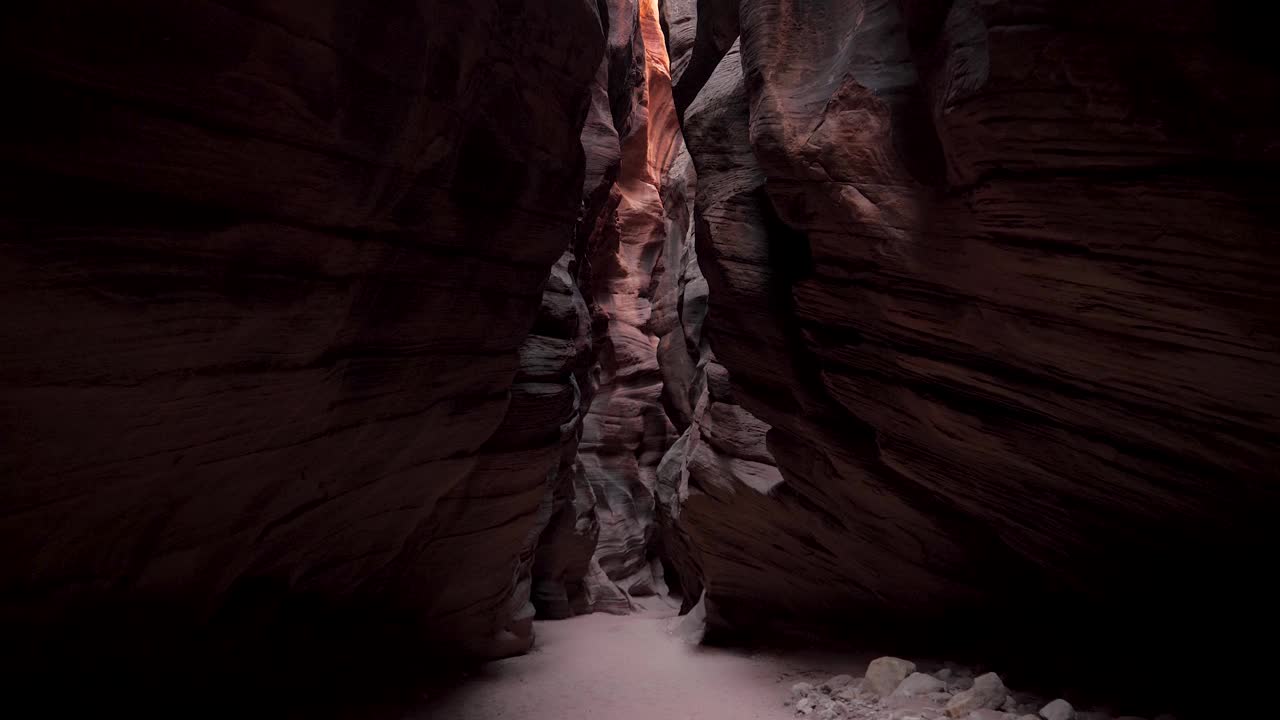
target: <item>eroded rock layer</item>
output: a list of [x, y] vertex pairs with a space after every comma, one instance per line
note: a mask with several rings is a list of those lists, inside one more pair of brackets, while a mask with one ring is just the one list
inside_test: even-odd
[[586, 319], [567, 266], [547, 271], [570, 243], [584, 173], [580, 137], [589, 86], [604, 50], [601, 20], [594, 2], [36, 3], [9, 15], [0, 31], [8, 84], [0, 150], [0, 601], [8, 650], [27, 661], [72, 645], [77, 657], [211, 643], [262, 643], [272, 632], [308, 620], [308, 631], [280, 630], [281, 642], [300, 657], [334, 643], [339, 627], [357, 616], [395, 627], [394, 634], [485, 657], [529, 646], [525, 607], [542, 500], [566, 467], [564, 447], [576, 439], [578, 362]]
[[[1077, 671], [1106, 674], [1138, 659], [1165, 667], [1177, 647], [1217, 648], [1261, 617], [1272, 596], [1223, 594], [1276, 549], [1268, 518], [1279, 507], [1274, 469], [1280, 459], [1280, 333], [1276, 311], [1280, 253], [1273, 209], [1280, 109], [1277, 76], [1242, 13], [1207, 2], [863, 2], [859, 0], [746, 0], [718, 9], [699, 1], [691, 45], [686, 21], [672, 45], [693, 48], [676, 85], [685, 138], [697, 168], [697, 251], [710, 288], [709, 334], [716, 358], [729, 369], [735, 401], [770, 426], [768, 444], [786, 481], [682, 519], [699, 539], [712, 619], [742, 630], [799, 618], [872, 630], [887, 618], [978, 640], [986, 647], [1050, 645]], [[717, 64], [696, 91], [682, 91], [701, 50]], [[729, 48], [708, 25], [739, 28], [738, 43]], [[1078, 652], [1089, 645], [1107, 657], [1081, 669]]]
[[656, 0], [610, 2], [609, 96], [616, 139], [602, 127], [588, 126], [583, 142], [589, 157], [598, 152], [604, 165], [616, 155], [618, 161], [607, 190], [589, 196], [582, 229], [582, 285], [592, 312], [595, 362], [591, 372], [591, 400], [584, 422], [579, 458], [596, 497], [600, 531], [594, 559], [609, 580], [593, 584], [606, 602], [596, 604], [596, 609], [617, 612], [630, 611], [630, 597], [666, 592], [654, 549], [657, 527], [655, 496], [658, 463], [676, 435], [662, 403], [663, 379], [658, 360], [659, 330], [653, 326], [655, 300], [661, 293], [667, 221], [663, 200], [664, 177], [681, 143], [673, 104], [666, 46]]

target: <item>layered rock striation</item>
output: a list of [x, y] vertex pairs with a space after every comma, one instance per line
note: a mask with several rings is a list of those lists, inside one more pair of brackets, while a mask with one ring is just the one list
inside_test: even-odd
[[1275, 192], [1277, 80], [1255, 32], [1233, 11], [1208, 3], [900, 2], [747, 0], [718, 10], [699, 2], [692, 36], [718, 37], [703, 24], [739, 28], [737, 44], [703, 43], [717, 65], [695, 93], [678, 88], [697, 79], [692, 58], [677, 83], [685, 139], [697, 169], [697, 252], [711, 291], [707, 333], [741, 406], [770, 426], [767, 443], [785, 479], [747, 509], [720, 506], [699, 543], [714, 617], [741, 630], [802, 618], [870, 632], [888, 618], [980, 642], [984, 649], [1054, 645], [1074, 667], [1084, 646], [1108, 648], [1086, 671], [1104, 675], [1140, 658], [1166, 667], [1176, 647], [1214, 648], [1264, 615], [1265, 598], [1229, 599], [1221, 593], [1276, 549], [1266, 518], [1278, 505], [1273, 469], [1280, 458], [1280, 327], [1276, 321], [1277, 232], [1266, 198]]
[[584, 181], [580, 135], [605, 38], [596, 3], [574, 0], [532, 3], [205, 2], [93, 4], [68, 0], [28, 7], [7, 18], [0, 35], [9, 94], [0, 148], [5, 170], [0, 184], [0, 289], [6, 311], [0, 325], [0, 600], [8, 652], [32, 667], [42, 657], [151, 656], [182, 648], [288, 647], [280, 656], [247, 651], [240, 660], [272, 669], [377, 635], [344, 627], [390, 627], [385, 641], [485, 657], [527, 649], [529, 573], [549, 491], [570, 468], [587, 323], [566, 259], [547, 276], [570, 242]]
[[1273, 632], [1270, 591], [1250, 586], [1277, 549], [1270, 525], [1280, 461], [1280, 239], [1273, 205], [1280, 154], [1280, 79], [1249, 13], [1207, 2], [930, 0], [638, 0], [389, 4], [131, 1], [108, 8], [65, 0], [17, 11], [0, 31], [11, 100], [0, 145], [0, 290], [8, 311], [0, 322], [0, 608], [15, 657], [65, 657], [89, 648], [138, 656], [204, 646], [267, 667], [341, 648], [400, 642], [483, 659], [528, 649], [532, 617], [632, 611], [634, 597], [675, 590], [717, 630], [740, 636], [803, 626], [905, 643], [917, 637], [989, 655], [1049, 647], [1039, 664], [1145, 682], [1115, 668], [1140, 664], [1158, 680], [1178, 656], [1225, 650], [1228, 637]]
[[663, 328], [655, 327], [655, 305], [665, 293], [667, 214], [664, 204], [666, 173], [681, 146], [671, 90], [667, 53], [657, 0], [609, 2], [610, 30], [608, 86], [599, 96], [610, 100], [612, 132], [602, 122], [583, 133], [589, 166], [616, 163], [607, 174], [606, 187], [588, 195], [581, 232], [581, 283], [592, 313], [595, 362], [591, 371], [591, 396], [578, 455], [596, 498], [600, 531], [594, 558], [608, 580], [595, 583], [605, 601], [597, 609], [622, 613], [631, 610], [630, 597], [664, 593], [663, 572], [654, 546], [658, 527], [655, 509], [658, 464], [676, 434], [662, 403], [664, 384], [657, 353]]

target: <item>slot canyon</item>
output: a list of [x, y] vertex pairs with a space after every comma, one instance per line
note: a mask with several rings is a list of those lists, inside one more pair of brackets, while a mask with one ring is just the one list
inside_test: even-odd
[[0, 122], [0, 678], [13, 717], [52, 717], [86, 708], [143, 715], [567, 720], [1072, 720], [1273, 718], [1279, 601], [1273, 589], [1280, 508], [1280, 65], [1260, 11], [1210, 0], [190, 0], [48, 0], [9, 7], [0, 29], [7, 101]]

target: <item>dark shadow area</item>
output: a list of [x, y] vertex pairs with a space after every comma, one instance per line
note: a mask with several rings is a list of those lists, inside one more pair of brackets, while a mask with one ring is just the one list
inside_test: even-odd
[[56, 629], [28, 625], [16, 632], [10, 622], [0, 663], [5, 695], [12, 707], [38, 709], [41, 717], [59, 717], [87, 711], [138, 717], [393, 717], [481, 665], [455, 653], [434, 654], [446, 647], [427, 638], [409, 622], [393, 622], [391, 612], [329, 608], [319, 599], [269, 597], [241, 593], [209, 624], [196, 628], [184, 626], [170, 606], [132, 602], [127, 608], [99, 607], [92, 612], [60, 617]]

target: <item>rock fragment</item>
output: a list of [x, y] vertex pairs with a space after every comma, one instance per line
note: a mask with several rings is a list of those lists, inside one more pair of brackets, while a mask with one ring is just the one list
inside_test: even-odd
[[974, 711], [982, 709], [998, 709], [1005, 702], [1008, 692], [999, 676], [994, 673], [987, 673], [975, 679], [972, 687], [955, 695], [948, 703], [946, 707], [947, 714], [953, 718], [964, 718]]
[[881, 657], [871, 662], [867, 669], [865, 683], [867, 688], [882, 698], [891, 695], [899, 684], [916, 670], [916, 665], [909, 661], [894, 657]]
[[1076, 720], [1077, 715], [1072, 705], [1064, 699], [1059, 698], [1054, 700], [1047, 704], [1039, 711], [1039, 715], [1046, 720]]

